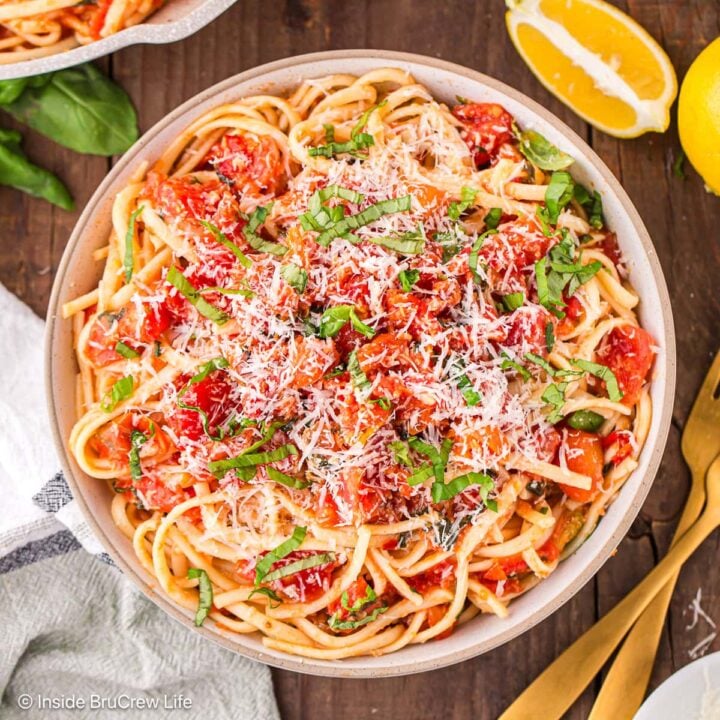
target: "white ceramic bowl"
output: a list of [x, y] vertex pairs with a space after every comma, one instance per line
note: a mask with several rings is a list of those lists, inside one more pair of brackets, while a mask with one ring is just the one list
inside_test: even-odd
[[211, 22], [233, 4], [236, 0], [169, 0], [164, 6], [142, 23], [122, 30], [106, 38], [62, 52], [16, 63], [0, 64], [0, 80], [32, 76], [74, 66], [109, 54], [131, 45], [144, 43], [153, 44], [172, 43], [193, 34]]
[[[622, 188], [599, 158], [576, 134], [532, 100], [497, 81], [468, 69], [432, 58], [393, 52], [356, 50], [320, 53], [281, 60], [243, 73], [218, 84], [185, 103], [146, 133], [113, 169], [90, 200], [73, 233], [58, 271], [49, 307], [46, 356], [49, 406], [55, 439], [68, 481], [92, 528], [115, 561], [149, 598], [183, 624], [234, 651], [272, 665], [319, 675], [379, 677], [414, 673], [438, 668], [484, 653], [531, 628], [571, 598], [600, 568], [628, 530], [650, 488], [660, 462], [671, 419], [675, 378], [675, 344], [670, 302], [656, 253], [644, 225]], [[74, 418], [75, 361], [72, 350], [71, 323], [60, 318], [61, 303], [96, 287], [101, 267], [91, 259], [92, 251], [105, 243], [111, 227], [110, 212], [114, 195], [123, 188], [141, 161], [154, 161], [183, 128], [210, 108], [255, 93], [284, 92], [304, 79], [335, 73], [360, 74], [386, 65], [407, 69], [437, 97], [451, 102], [457, 94], [478, 101], [501, 102], [524, 128], [534, 128], [576, 159], [572, 173], [583, 183], [602, 192], [607, 222], [618, 234], [620, 244], [628, 260], [631, 279], [641, 298], [640, 319], [660, 345], [651, 392], [654, 410], [650, 432], [636, 469], [588, 541], [547, 579], [511, 604], [508, 619], [483, 615], [460, 627], [449, 639], [411, 646], [386, 656], [329, 661], [308, 660], [265, 649], [258, 636], [234, 636], [207, 626], [195, 630], [190, 613], [174, 605], [137, 561], [129, 541], [116, 528], [110, 516], [111, 492], [105, 483], [82, 474], [65, 447]]]

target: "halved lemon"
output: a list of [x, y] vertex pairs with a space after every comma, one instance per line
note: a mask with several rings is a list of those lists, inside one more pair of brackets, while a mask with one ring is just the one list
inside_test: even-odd
[[678, 127], [681, 143], [689, 160], [703, 178], [709, 190], [720, 196], [720, 37], [707, 46], [692, 63], [682, 83], [678, 107]]
[[507, 29], [518, 52], [545, 87], [589, 123], [613, 136], [623, 138], [636, 137], [648, 131], [665, 132], [670, 122], [669, 109], [677, 94], [677, 80], [672, 64], [663, 49], [640, 25], [627, 15], [603, 0], [506, 0], [507, 8], [506, 19]]

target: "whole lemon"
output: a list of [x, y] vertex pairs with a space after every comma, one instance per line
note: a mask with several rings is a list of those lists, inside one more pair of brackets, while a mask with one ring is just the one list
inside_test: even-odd
[[720, 38], [717, 38], [706, 47], [692, 63], [682, 83], [679, 97], [678, 114], [678, 127], [681, 144], [689, 160], [704, 180], [710, 191], [720, 195]]

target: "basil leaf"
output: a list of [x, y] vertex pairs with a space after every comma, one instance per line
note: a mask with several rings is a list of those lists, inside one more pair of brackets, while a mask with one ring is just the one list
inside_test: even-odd
[[385, 397], [378, 398], [370, 398], [369, 401], [371, 403], [377, 404], [380, 408], [386, 411], [390, 411], [392, 408], [392, 402], [389, 398]]
[[542, 357], [534, 353], [527, 352], [524, 357], [527, 361], [531, 362], [541, 367], [551, 377], [556, 375], [556, 370], [551, 366], [549, 362]]
[[230, 319], [228, 315], [205, 300], [196, 289], [177, 267], [173, 265], [169, 269], [167, 275], [167, 281], [175, 287], [201, 315], [211, 320], [219, 325], [223, 325]]
[[524, 303], [525, 297], [523, 292], [516, 292], [502, 296], [502, 303], [506, 311], [511, 312], [521, 307]]
[[574, 161], [572, 157], [559, 149], [539, 133], [533, 130], [527, 130], [519, 134], [519, 149], [522, 153], [532, 164], [541, 169], [551, 171], [563, 170], [570, 166]]
[[552, 352], [555, 343], [554, 326], [552, 322], [547, 322], [545, 328], [545, 342], [548, 353]]
[[420, 274], [418, 270], [410, 269], [412, 270], [403, 270], [398, 275], [402, 289], [406, 292], [410, 292], [415, 284], [419, 280]]
[[479, 283], [481, 279], [477, 272], [477, 268], [479, 260], [479, 252], [487, 236], [497, 233], [497, 230], [488, 230], [480, 235], [475, 241], [471, 249], [471, 252], [468, 258], [468, 265], [473, 275], [474, 279]]
[[449, 458], [449, 454], [453, 443], [449, 438], [444, 439], [439, 450], [433, 446], [421, 440], [418, 437], [414, 436], [408, 439], [408, 443], [411, 449], [430, 458], [432, 473], [435, 479], [435, 483], [444, 483], [444, 472]]
[[306, 271], [294, 263], [290, 263], [281, 267], [281, 275], [286, 282], [299, 294], [303, 293], [306, 287], [308, 279], [308, 275]]
[[133, 246], [135, 234], [135, 228], [136, 220], [143, 210], [145, 206], [140, 206], [131, 214], [125, 237], [125, 247], [123, 260], [125, 281], [129, 283], [132, 277], [134, 270], [134, 250]]
[[269, 206], [259, 207], [248, 217], [248, 222], [242, 230], [244, 236], [249, 245], [256, 251], [281, 256], [287, 254], [288, 248], [276, 242], [266, 240], [257, 234], [257, 231], [264, 222], [272, 205], [271, 203]]
[[134, 379], [132, 375], [128, 375], [121, 378], [115, 382], [108, 393], [106, 393], [101, 402], [100, 406], [103, 411], [110, 412], [122, 401], [128, 398], [133, 394], [134, 388]]
[[30, 162], [20, 148], [20, 142], [22, 137], [19, 132], [0, 129], [0, 185], [12, 187], [32, 196], [46, 200], [66, 210], [75, 209], [73, 200], [64, 184], [52, 173]]
[[268, 606], [273, 609], [279, 606], [282, 602], [280, 597], [273, 591], [269, 588], [262, 587], [258, 587], [251, 591], [248, 596], [248, 601], [254, 594], [261, 594], [267, 597], [272, 601], [276, 603], [274, 606], [271, 602]]
[[351, 630], [369, 623], [377, 619], [380, 614], [386, 612], [388, 609], [387, 605], [374, 609], [371, 614], [359, 620], [351, 620], [341, 621], [337, 618], [337, 614], [333, 614], [328, 620], [329, 627], [334, 630]]
[[408, 485], [413, 486], [420, 484], [434, 476], [434, 470], [432, 464], [425, 464], [412, 473], [407, 479]]
[[492, 478], [485, 473], [471, 472], [455, 478], [447, 483], [435, 483], [432, 487], [431, 491], [433, 502], [437, 504], [451, 499], [472, 485], [481, 485], [487, 493], [494, 489], [494, 483]]
[[601, 197], [598, 191], [594, 191], [591, 195], [588, 190], [580, 184], [576, 184], [574, 191], [574, 198], [584, 209], [588, 216], [588, 221], [591, 226], [596, 229], [601, 229], [604, 225], [603, 206]]
[[393, 451], [396, 461], [401, 464], [408, 467], [412, 467], [413, 464], [409, 456], [410, 449], [406, 442], [400, 441], [393, 441], [388, 444], [389, 449]]
[[235, 289], [218, 287], [214, 286], [215, 287], [205, 287], [198, 290], [199, 293], [203, 294], [216, 292], [216, 293], [228, 296], [241, 296], [247, 298], [252, 298], [256, 295], [253, 291], [245, 289]]
[[138, 137], [137, 118], [129, 98], [121, 88], [103, 75], [90, 63], [78, 67], [66, 69], [31, 79], [20, 94], [9, 102], [4, 102], [2, 107], [16, 119], [62, 145], [78, 152], [106, 156], [120, 154], [126, 151]]
[[547, 417], [547, 421], [553, 425], [562, 419], [562, 408], [565, 402], [565, 390], [567, 386], [567, 382], [560, 382], [562, 383], [549, 385], [542, 394], [541, 399], [545, 402], [551, 405], [553, 409]]
[[348, 355], [347, 368], [349, 373], [357, 396], [362, 400], [367, 399], [371, 389], [372, 385], [363, 370], [357, 358], [356, 350], [354, 350]]
[[321, 338], [334, 337], [344, 326], [349, 321], [354, 329], [366, 337], [371, 338], [375, 335], [375, 331], [369, 326], [362, 322], [358, 317], [353, 306], [349, 305], [342, 305], [327, 309], [321, 317], [318, 333]]
[[620, 401], [624, 393], [620, 390], [616, 376], [608, 367], [597, 363], [581, 359], [573, 359], [569, 362], [577, 367], [605, 381], [609, 399], [614, 402]]
[[489, 209], [484, 219], [485, 221], [485, 225], [487, 229], [497, 229], [502, 217], [502, 209], [497, 207]]
[[208, 469], [216, 478], [221, 479], [230, 469], [239, 469], [276, 462], [285, 459], [291, 455], [298, 455], [298, 451], [294, 444], [285, 444], [271, 451], [257, 453], [245, 452], [235, 457], [214, 461], [208, 462]]
[[545, 193], [545, 201], [550, 222], [556, 225], [560, 213], [565, 206], [573, 199], [574, 183], [572, 176], [568, 172], [561, 171], [559, 172], [553, 172], [550, 182]]
[[[557, 308], [560, 306], [565, 306], [562, 296], [563, 283], [558, 286], [557, 277], [562, 278], [557, 273], [548, 275], [546, 271], [547, 262], [547, 258], [543, 258], [535, 263], [534, 267], [537, 291], [538, 295], [538, 302], [559, 318], [563, 318], [566, 314]], [[553, 283], [549, 282], [552, 277]]]
[[521, 376], [524, 381], [529, 381], [532, 377], [531, 373], [523, 366], [513, 359], [505, 352], [502, 353], [503, 360], [501, 364], [501, 370], [505, 371], [510, 370], [514, 370]]
[[209, 614], [213, 603], [213, 590], [211, 582], [207, 573], [204, 569], [196, 568], [189, 568], [187, 574], [188, 579], [198, 579], [198, 586], [199, 600], [194, 622], [197, 627], [201, 627]]
[[255, 586], [259, 585], [270, 570], [271, 566], [277, 561], [283, 558], [300, 547], [305, 539], [307, 532], [307, 528], [298, 525], [294, 529], [291, 537], [269, 552], [256, 564], [256, 569]]
[[473, 407], [482, 401], [482, 395], [475, 390], [471, 382], [465, 373], [458, 378], [457, 385], [461, 392], [468, 406]]
[[227, 238], [227, 237], [218, 227], [206, 220], [200, 220], [201, 225], [210, 231], [216, 241], [231, 251], [235, 256], [243, 267], [248, 268], [252, 267], [252, 262], [240, 249], [237, 245]]
[[455, 201], [451, 202], [448, 208], [448, 217], [454, 221], [458, 221], [463, 213], [474, 203], [477, 192], [475, 189], [464, 186], [461, 189], [461, 199], [459, 202]]
[[388, 237], [368, 238], [369, 241], [393, 251], [406, 255], [421, 254], [424, 250], [425, 242], [426, 238], [422, 224], [419, 224], [418, 229], [414, 231], [409, 231], [394, 237]]
[[127, 359], [134, 359], [139, 357], [139, 353], [132, 348], [121, 341], [118, 341], [115, 346], [115, 352]]
[[294, 489], [304, 489], [310, 486], [309, 482], [300, 479], [286, 474], [279, 471], [273, 467], [269, 466], [265, 469], [269, 478], [274, 481]]
[[305, 557], [281, 567], [265, 575], [262, 581], [268, 583], [293, 574], [321, 565], [335, 561], [335, 555], [333, 552], [329, 552]]
[[25, 77], [23, 78], [19, 78], [0, 81], [0, 107], [11, 103], [19, 97], [25, 89], [31, 78]]
[[131, 448], [128, 455], [129, 461], [129, 466], [131, 478], [133, 482], [137, 482], [142, 476], [142, 471], [139, 454], [139, 451], [142, 445], [147, 442], [148, 438], [145, 434], [137, 430], [132, 430], [131, 435]]
[[344, 236], [350, 231], [367, 225], [386, 215], [411, 210], [411, 195], [382, 201], [370, 206], [358, 214], [349, 216], [335, 222], [320, 233], [316, 239], [321, 246], [328, 246], [333, 239]]
[[376, 600], [377, 596], [374, 590], [371, 586], [367, 585], [366, 588], [365, 596], [357, 599], [355, 603], [351, 606], [349, 604], [349, 597], [347, 591], [344, 591], [341, 596], [341, 606], [350, 613], [357, 613], [368, 604]]
[[595, 412], [587, 410], [579, 410], [571, 414], [567, 419], [567, 423], [572, 428], [589, 432], [597, 432], [606, 419], [601, 415]]

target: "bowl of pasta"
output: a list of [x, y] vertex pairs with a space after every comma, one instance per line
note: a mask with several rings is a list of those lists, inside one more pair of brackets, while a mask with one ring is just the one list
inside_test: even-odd
[[74, 0], [1, 0], [0, 5], [0, 21], [2, 25], [0, 36], [0, 80], [33, 76], [90, 61], [134, 44], [163, 44], [180, 40], [200, 30], [232, 5], [235, 0], [89, 0], [85, 3]]
[[651, 241], [634, 207], [606, 167], [583, 141], [536, 103], [489, 77], [439, 60], [392, 52], [343, 51], [286, 59], [231, 77], [180, 107], [147, 133], [102, 182], [80, 219], [59, 268], [50, 305], [47, 342], [49, 408], [65, 473], [92, 528], [124, 572], [169, 615], [229, 648], [269, 664], [329, 676], [385, 676], [429, 670], [480, 654], [522, 633], [567, 601], [599, 569], [627, 531], [655, 477], [668, 431], [674, 390], [674, 334], [667, 291]]

